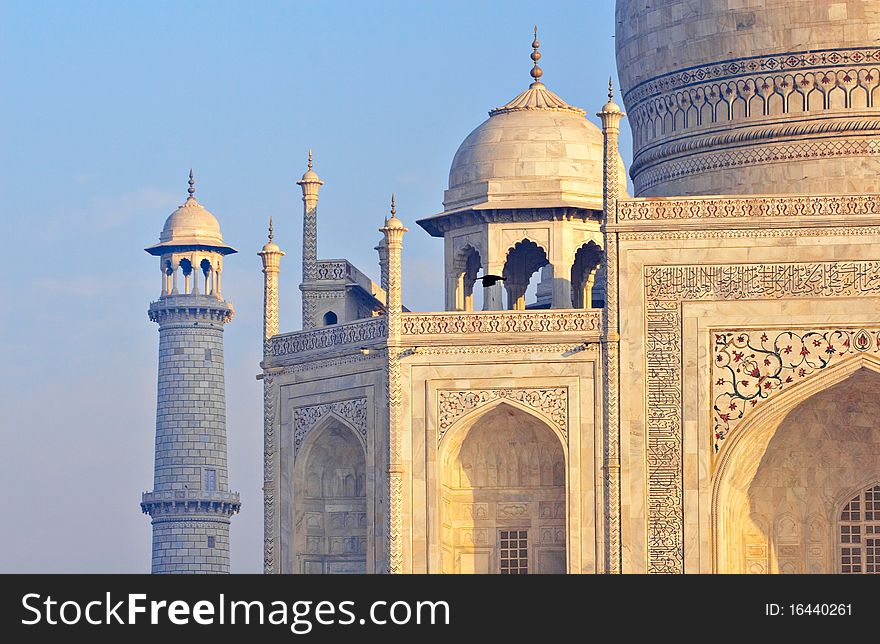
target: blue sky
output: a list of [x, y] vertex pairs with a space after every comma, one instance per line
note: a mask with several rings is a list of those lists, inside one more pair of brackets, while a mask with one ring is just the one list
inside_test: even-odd
[[[195, 169], [197, 198], [220, 219], [225, 239], [242, 252], [225, 261], [223, 292], [235, 304], [236, 316], [225, 332], [230, 482], [242, 494], [243, 508], [232, 527], [232, 572], [260, 572], [262, 557], [262, 391], [255, 377], [260, 359], [261, 275], [257, 252], [264, 242], [267, 218], [274, 216], [277, 242], [287, 251], [281, 274], [281, 329], [298, 329], [301, 202], [298, 185], [309, 146], [314, 147], [315, 169], [324, 180], [319, 209], [319, 256], [344, 257], [377, 278], [375, 245], [392, 190], [397, 194], [398, 214], [410, 227], [404, 247], [404, 301], [413, 311], [442, 308], [442, 246], [413, 223], [440, 210], [450, 161], [460, 142], [496, 108], [527, 87], [532, 25], [539, 24], [544, 80], [548, 87], [592, 116], [604, 102], [608, 75], [613, 73], [613, 1], [480, 2], [37, 2], [0, 1], [0, 202], [7, 272], [0, 282], [0, 486], [7, 493], [0, 529], [0, 572], [148, 572], [151, 525], [139, 511], [139, 493], [152, 487], [158, 331], [145, 312], [161, 288], [157, 261], [142, 249], [156, 242], [165, 218], [184, 200], [188, 168]], [[630, 159], [629, 131], [624, 122], [622, 153]]]

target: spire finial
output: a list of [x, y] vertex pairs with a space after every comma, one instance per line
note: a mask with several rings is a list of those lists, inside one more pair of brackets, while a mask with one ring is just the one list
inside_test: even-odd
[[395, 197], [394, 193], [392, 193], [391, 198], [391, 207], [390, 212], [392, 216], [392, 217], [396, 216], [396, 208]]
[[537, 62], [541, 59], [541, 55], [539, 51], [540, 43], [538, 39], [538, 27], [534, 26], [534, 39], [532, 45], [533, 51], [530, 56], [534, 64], [533, 68], [530, 73], [535, 83], [541, 83], [540, 79], [544, 73]]
[[271, 244], [273, 241], [274, 234], [273, 227], [273, 220], [271, 216], [270, 216], [268, 232], [268, 240]]
[[313, 163], [312, 162], [312, 150], [313, 149], [309, 148], [308, 157], [308, 170], [312, 170]]
[[189, 187], [187, 191], [190, 198], [194, 198], [194, 193], [195, 191], [194, 186], [195, 182], [193, 176], [193, 171], [194, 170], [190, 169], [189, 174], [189, 179], [188, 181]]
[[613, 101], [613, 81], [611, 77], [609, 77], [608, 91], [608, 95], [609, 101]]

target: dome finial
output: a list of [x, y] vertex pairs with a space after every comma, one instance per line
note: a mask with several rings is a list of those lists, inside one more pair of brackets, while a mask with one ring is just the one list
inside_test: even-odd
[[268, 239], [269, 243], [273, 242], [274, 235], [273, 226], [273, 220], [271, 216], [270, 215], [268, 233]]
[[189, 198], [194, 198], [194, 193], [195, 191], [194, 186], [195, 182], [193, 176], [193, 171], [194, 170], [190, 169], [189, 174], [189, 179], [188, 181], [189, 187], [187, 191], [189, 195]]
[[396, 210], [395, 197], [394, 193], [392, 193], [391, 198], [391, 207], [390, 212], [392, 216], [392, 217], [396, 216]]
[[608, 95], [609, 101], [613, 101], [613, 84], [612, 77], [609, 77], [608, 91]]
[[308, 170], [312, 170], [312, 164], [313, 166], [312, 159], [312, 148], [309, 148], [308, 157]]
[[532, 43], [533, 51], [530, 56], [534, 64], [533, 68], [530, 73], [530, 74], [534, 80], [532, 86], [540, 82], [543, 72], [538, 63], [541, 57], [541, 55], [539, 51], [540, 43], [538, 39], [538, 27], [534, 25], [534, 39]]

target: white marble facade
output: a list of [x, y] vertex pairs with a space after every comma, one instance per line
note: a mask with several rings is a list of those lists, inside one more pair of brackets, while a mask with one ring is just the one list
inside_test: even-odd
[[[867, 145], [819, 162], [766, 157], [735, 167], [696, 166], [647, 186], [645, 158], [662, 166], [673, 139], [701, 138], [682, 158], [723, 153], [739, 118], [747, 130], [772, 115], [743, 112], [724, 122], [682, 123], [673, 130], [645, 133], [646, 83], [662, 98], [675, 72], [714, 62], [708, 36], [669, 50], [666, 43], [715, 28], [742, 60], [782, 60], [792, 47], [837, 47], [858, 70], [872, 69], [874, 12], [854, 2], [663, 2], [618, 2], [618, 57], [626, 106], [636, 114], [635, 198], [628, 196], [616, 140], [623, 113], [611, 97], [600, 111], [601, 130], [544, 85], [536, 35], [531, 85], [469, 135], [454, 158], [443, 212], [417, 221], [431, 235], [444, 238], [444, 312], [410, 313], [401, 305], [400, 248], [406, 230], [393, 209], [379, 246], [381, 287], [342, 260], [318, 260], [316, 238], [305, 241], [303, 283], [304, 331], [277, 332], [277, 246], [265, 247], [267, 328], [262, 373], [265, 408], [265, 569], [267, 573], [492, 573], [877, 572], [880, 552], [880, 427], [873, 404], [880, 390], [880, 213], [873, 132], [849, 127], [875, 110], [873, 100], [810, 104], [800, 120], [832, 119], [839, 135]], [[305, 230], [314, 230], [319, 180], [311, 168], [303, 180]], [[782, 145], [778, 129], [756, 142], [754, 148]], [[540, 275], [537, 299], [525, 287]], [[801, 143], [830, 138], [802, 132]], [[705, 135], [711, 130], [719, 147], [709, 150]], [[824, 28], [846, 35], [843, 41], [826, 36]]]

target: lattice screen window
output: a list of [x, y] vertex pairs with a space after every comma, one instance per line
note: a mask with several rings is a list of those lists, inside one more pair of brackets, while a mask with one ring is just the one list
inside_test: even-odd
[[876, 485], [861, 492], [848, 503], [841, 513], [839, 527], [841, 572], [845, 574], [880, 574], [880, 485]]
[[528, 530], [500, 530], [500, 574], [528, 574]]

